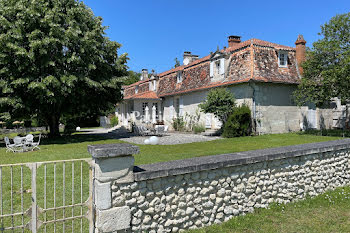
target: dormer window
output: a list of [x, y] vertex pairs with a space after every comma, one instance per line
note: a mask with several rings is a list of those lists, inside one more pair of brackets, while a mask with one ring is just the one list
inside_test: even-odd
[[220, 60], [219, 60], [215, 62], [216, 66], [217, 75], [218, 74], [220, 74], [220, 63], [221, 65]]
[[179, 71], [177, 74], [177, 83], [181, 83], [182, 81], [182, 71]]
[[285, 51], [279, 51], [278, 54], [278, 61], [279, 67], [287, 67], [287, 65], [288, 53]]
[[139, 93], [138, 92], [138, 86], [136, 86], [135, 89], [135, 94]]
[[220, 58], [215, 60], [210, 63], [210, 77], [214, 78], [217, 77], [223, 77], [220, 75], [224, 75], [225, 71], [225, 58]]

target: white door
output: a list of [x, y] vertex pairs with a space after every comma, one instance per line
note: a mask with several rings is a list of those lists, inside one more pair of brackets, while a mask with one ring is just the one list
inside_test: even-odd
[[206, 115], [205, 127], [207, 128], [211, 128], [212, 118], [212, 117], [211, 113], [206, 113], [205, 117]]
[[315, 129], [317, 128], [317, 123], [316, 110], [310, 109], [309, 109], [307, 113], [307, 116], [308, 128]]

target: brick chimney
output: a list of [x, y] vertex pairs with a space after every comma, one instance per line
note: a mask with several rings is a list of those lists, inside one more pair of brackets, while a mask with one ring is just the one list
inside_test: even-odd
[[236, 36], [232, 35], [228, 37], [228, 43], [229, 47], [231, 47], [235, 45], [236, 44], [241, 42], [241, 38], [240, 36]]
[[146, 69], [142, 69], [142, 73], [141, 77], [142, 75], [142, 80], [147, 80], [148, 78], [148, 70]]
[[306, 45], [305, 47], [306, 42], [303, 37], [303, 35], [298, 35], [298, 37], [295, 43], [296, 47], [296, 58], [299, 70], [299, 72], [302, 76], [303, 72], [303, 69], [301, 65], [303, 61], [304, 62], [306, 58], [305, 52], [306, 54]]

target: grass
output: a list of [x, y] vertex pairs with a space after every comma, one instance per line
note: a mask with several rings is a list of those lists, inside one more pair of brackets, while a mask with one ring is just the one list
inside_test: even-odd
[[[215, 141], [194, 143], [178, 145], [139, 145], [141, 153], [135, 156], [135, 163], [136, 165], [210, 155], [283, 146], [325, 141], [340, 139], [339, 137], [329, 137], [313, 135], [302, 135], [294, 133], [289, 134], [267, 135], [255, 137], [247, 137], [216, 140]], [[92, 157], [87, 151], [87, 146], [93, 144], [122, 143], [123, 141], [112, 139], [106, 139], [100, 136], [80, 134], [67, 136], [52, 140], [43, 138], [39, 151], [20, 153], [6, 153], [4, 147], [0, 148], [0, 164], [10, 164], [32, 162], [75, 159], [86, 158]], [[5, 212], [3, 213], [10, 213], [11, 207], [11, 192], [13, 195], [13, 205], [14, 211], [20, 211], [21, 196], [23, 191], [23, 197], [24, 209], [30, 208], [31, 202], [31, 173], [28, 167], [22, 166], [13, 166], [13, 180], [11, 180], [11, 167], [6, 167], [2, 168], [1, 181], [3, 185], [2, 189], [4, 201], [1, 205]], [[74, 178], [74, 184], [72, 181], [72, 170], [71, 163], [67, 163], [65, 172], [63, 172], [63, 163], [58, 163], [56, 169], [56, 206], [62, 206], [65, 199], [65, 204], [69, 204], [73, 203], [72, 196], [76, 204], [80, 199], [80, 192], [83, 191], [83, 200], [88, 199], [88, 171], [89, 173], [88, 165], [84, 162], [83, 169], [83, 176], [80, 175], [79, 162], [75, 163]], [[54, 193], [53, 164], [48, 164], [47, 169], [47, 207], [52, 207], [55, 202], [53, 194]], [[44, 208], [44, 170], [45, 166], [40, 166], [37, 172], [37, 185], [38, 201], [39, 207]], [[48, 219], [53, 219], [55, 213], [57, 218], [61, 218], [64, 214], [63, 209], [55, 212], [51, 211], [46, 212]], [[65, 211], [66, 216], [74, 212], [74, 215], [80, 215], [80, 208], [66, 208]], [[6, 217], [0, 223], [0, 231], [2, 226], [10, 226], [12, 223], [12, 218]], [[67, 231], [72, 228], [72, 224], [69, 220], [64, 227]], [[14, 218], [14, 223], [22, 223], [21, 215]], [[62, 231], [63, 224], [57, 224], [57, 233]], [[80, 229], [79, 221], [75, 221], [74, 229]], [[21, 170], [23, 168], [23, 189], [20, 178]], [[87, 230], [87, 220], [84, 220], [83, 232]], [[54, 225], [52, 224], [48, 226], [48, 232], [52, 232]], [[63, 174], [67, 177], [63, 186]], [[83, 183], [83, 190], [80, 185], [81, 179]], [[72, 191], [72, 186], [76, 191], [73, 195]], [[28, 217], [24, 217], [24, 222], [28, 221]], [[45, 215], [41, 214], [40, 217], [42, 220]], [[83, 207], [84, 214], [87, 207]], [[11, 181], [13, 184], [13, 188], [11, 190]]]
[[[141, 153], [135, 156], [135, 165], [183, 159], [194, 157], [253, 150], [267, 148], [309, 143], [341, 139], [340, 137], [321, 136], [292, 133], [286, 134], [279, 134], [250, 137], [246, 137], [223, 139], [206, 142], [201, 142], [176, 145], [139, 145]], [[21, 153], [6, 153], [6, 148], [0, 148], [0, 164], [7, 164], [40, 161], [46, 161], [70, 159], [89, 158], [90, 156], [87, 151], [87, 146], [91, 144], [122, 143], [124, 141], [113, 139], [108, 139], [98, 136], [77, 134], [53, 140], [43, 139], [40, 151]]]
[[212, 226], [196, 230], [188, 231], [188, 233], [237, 233], [241, 232], [248, 233], [253, 233], [257, 232], [261, 233], [274, 232], [288, 233], [295, 232], [350, 232], [350, 187], [343, 187], [325, 193], [314, 198], [308, 198], [305, 200], [287, 204], [274, 204], [270, 205], [269, 209], [257, 209], [254, 213], [236, 217], [222, 224]]

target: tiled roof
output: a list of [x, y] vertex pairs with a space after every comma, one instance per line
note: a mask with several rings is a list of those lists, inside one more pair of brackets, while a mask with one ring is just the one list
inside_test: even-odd
[[228, 81], [224, 82], [220, 82], [212, 83], [208, 85], [196, 88], [180, 91], [166, 94], [160, 95], [160, 97], [164, 97], [174, 95], [196, 91], [208, 89], [212, 88], [225, 86], [233, 84], [243, 83], [248, 81], [251, 79], [244, 79], [242, 80]]
[[157, 99], [155, 100], [160, 99], [154, 91], [150, 91], [146, 92], [140, 93], [130, 96], [123, 98], [125, 99]]
[[[209, 75], [209, 71], [204, 72], [196, 71], [191, 72], [191, 70], [201, 67], [209, 66], [208, 63], [212, 55], [211, 54], [196, 60], [187, 65], [183, 65], [158, 74], [159, 80], [164, 82], [158, 84], [162, 86], [157, 92], [149, 91], [134, 95], [125, 97], [125, 99], [158, 99], [162, 97], [212, 88], [247, 82], [251, 80], [258, 82], [269, 82], [276, 83], [295, 84], [299, 83], [300, 77], [296, 70], [296, 65], [294, 62], [294, 53], [291, 53], [290, 58], [292, 63], [286, 68], [279, 68], [273, 54], [276, 54], [270, 49], [295, 51], [295, 48], [257, 39], [253, 38], [233, 45], [233, 46], [220, 50], [220, 52], [230, 54], [230, 60], [235, 59], [235, 69], [241, 70], [234, 70], [236, 75], [230, 74], [222, 81], [214, 83], [210, 81]], [[180, 70], [184, 70], [184, 81], [180, 84], [176, 84], [176, 77], [175, 73]], [[125, 87], [130, 88], [140, 84], [148, 82], [150, 80], [144, 80]], [[241, 56], [242, 52], [246, 54], [244, 60], [239, 60], [237, 55]]]
[[[225, 49], [220, 50], [220, 52], [232, 52], [251, 45], [252, 44], [261, 46], [266, 47], [272, 47], [277, 49], [290, 50], [295, 50], [295, 48], [274, 43], [258, 39], [253, 38], [237, 44], [231, 47], [229, 47], [224, 50]], [[204, 57], [196, 60], [187, 65], [182, 65], [178, 67], [169, 70], [161, 73], [158, 75], [161, 77], [166, 75], [183, 69], [200, 63], [206, 61], [210, 59], [210, 55], [208, 55]]]

